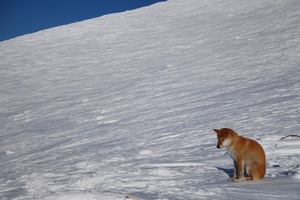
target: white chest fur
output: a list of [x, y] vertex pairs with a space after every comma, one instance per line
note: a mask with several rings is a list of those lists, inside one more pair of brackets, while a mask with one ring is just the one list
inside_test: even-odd
[[230, 156], [232, 159], [236, 160], [236, 152], [233, 148], [227, 147], [227, 152]]

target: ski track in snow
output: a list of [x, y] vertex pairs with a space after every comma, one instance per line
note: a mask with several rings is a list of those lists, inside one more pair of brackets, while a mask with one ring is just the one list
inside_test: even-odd
[[[243, 199], [300, 199], [300, 138], [292, 137], [280, 140], [284, 136], [294, 134], [299, 135], [300, 81], [300, 2], [296, 0], [278, 1], [267, 0], [242, 2], [237, 0], [223, 1], [170, 0], [147, 7], [128, 12], [120, 13], [55, 28], [20, 37], [0, 43], [0, 90], [1, 94], [0, 123], [0, 198], [6, 200], [43, 199], [47, 200], [122, 199], [127, 195], [143, 199], [237, 199], [243, 194]], [[234, 183], [227, 180], [233, 173], [232, 161], [225, 151], [216, 149], [217, 140], [212, 128], [230, 127], [243, 136], [255, 139], [264, 147], [267, 158], [267, 172], [264, 180], [253, 182]]]

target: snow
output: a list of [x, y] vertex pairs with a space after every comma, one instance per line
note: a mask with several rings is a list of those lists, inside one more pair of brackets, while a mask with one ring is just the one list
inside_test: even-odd
[[[0, 104], [0, 198], [6, 200], [44, 199], [48, 200], [67, 199], [77, 200], [122, 199], [127, 195], [142, 199], [174, 200], [179, 199], [230, 199], [234, 198], [253, 199], [300, 199], [300, 137], [281, 138], [290, 135], [299, 135], [300, 78], [300, 2], [296, 0], [224, 1], [169, 0], [136, 10], [106, 16], [34, 33], [0, 43]], [[225, 151], [216, 148], [217, 140], [212, 128], [218, 128], [230, 127], [241, 135], [257, 140], [264, 148], [267, 158], [267, 174], [261, 181], [236, 183], [227, 180], [233, 173], [233, 163]]]

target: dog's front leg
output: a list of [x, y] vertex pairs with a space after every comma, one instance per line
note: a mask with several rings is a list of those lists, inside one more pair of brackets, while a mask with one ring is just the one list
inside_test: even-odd
[[237, 161], [233, 159], [234, 167], [234, 173], [233, 177], [228, 180], [232, 181], [236, 180], [236, 179], [238, 175], [239, 170]]
[[241, 159], [239, 159], [237, 160], [238, 170], [237, 172], [239, 175], [238, 179], [233, 180], [236, 182], [245, 181], [246, 181], [246, 177], [244, 175], [244, 161]]

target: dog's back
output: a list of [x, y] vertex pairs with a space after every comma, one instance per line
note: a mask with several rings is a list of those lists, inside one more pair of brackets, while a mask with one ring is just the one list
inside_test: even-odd
[[[240, 141], [235, 144], [234, 150], [239, 151], [244, 160], [247, 173], [248, 174], [252, 177], [252, 180], [255, 180], [263, 178], [266, 172], [266, 160], [264, 151], [262, 147], [259, 143], [254, 140], [242, 137], [243, 136], [238, 136], [238, 141]], [[254, 175], [253, 177], [249, 174], [251, 173], [250, 168], [254, 171], [255, 171], [255, 175], [252, 173]]]

